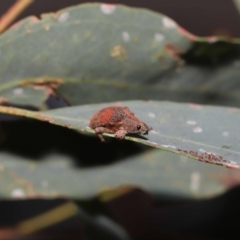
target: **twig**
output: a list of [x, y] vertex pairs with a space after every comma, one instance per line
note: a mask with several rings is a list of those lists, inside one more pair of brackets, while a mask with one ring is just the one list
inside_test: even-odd
[[0, 34], [5, 31], [12, 22], [25, 10], [28, 6], [34, 2], [34, 0], [17, 0], [15, 4], [0, 18]]

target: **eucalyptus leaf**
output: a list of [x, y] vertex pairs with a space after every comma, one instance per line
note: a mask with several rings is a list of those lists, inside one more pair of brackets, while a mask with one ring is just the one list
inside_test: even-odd
[[39, 108], [39, 103], [43, 103], [48, 99], [48, 95], [46, 91], [42, 89], [35, 89], [27, 87], [17, 87], [13, 89], [9, 89], [3, 90], [1, 92], [0, 99], [3, 103], [8, 102], [9, 102], [16, 105], [30, 106], [34, 107]]
[[[189, 33], [167, 16], [144, 9], [133, 8], [120, 5], [95, 4], [84, 4], [64, 9], [54, 14], [43, 14], [41, 21], [34, 17], [26, 18], [0, 36], [0, 60], [1, 64], [0, 75], [0, 96], [7, 90], [6, 100], [13, 103], [17, 93], [13, 89], [21, 87], [23, 98], [28, 99], [28, 103], [41, 108], [47, 95], [51, 94], [51, 90], [63, 98], [71, 105], [124, 100], [144, 99], [167, 100], [187, 102], [209, 103], [223, 105], [240, 106], [239, 79], [240, 70], [238, 61], [240, 54], [239, 39], [233, 39], [229, 44], [226, 39], [214, 37], [200, 38]], [[33, 97], [40, 84], [46, 91], [39, 91], [37, 98]], [[25, 101], [18, 103], [25, 105]], [[205, 59], [202, 65], [201, 59]]]
[[[141, 143], [150, 146], [173, 152], [182, 154], [201, 161], [233, 168], [239, 168], [240, 164], [239, 155], [239, 138], [240, 134], [238, 124], [240, 120], [240, 109], [234, 108], [207, 106], [192, 104], [182, 104], [169, 102], [151, 101], [124, 101], [122, 102], [77, 106], [39, 112], [28, 111], [15, 108], [0, 107], [0, 112], [20, 116], [32, 118], [69, 128], [74, 129], [91, 134], [95, 134], [93, 129], [89, 129], [88, 125], [91, 118], [96, 112], [105, 107], [112, 105], [117, 105], [128, 106], [133, 113], [142, 121], [153, 128], [147, 137], [129, 136], [125, 137], [125, 139]], [[111, 134], [104, 134], [108, 136], [115, 137]]]
[[150, 150], [141, 154], [126, 158], [109, 165], [84, 168], [76, 166], [73, 159], [67, 155], [56, 153], [50, 153], [37, 160], [25, 157], [22, 157], [5, 152], [0, 152], [0, 197], [24, 197], [43, 196], [47, 197], [64, 196], [80, 199], [93, 197], [104, 190], [121, 186], [122, 185], [136, 185], [157, 193], [176, 196], [200, 198], [211, 197], [224, 192], [230, 187], [232, 182], [235, 182], [240, 179], [240, 172], [238, 171], [211, 165], [204, 164], [200, 162], [190, 160], [182, 156], [163, 151], [155, 150]]

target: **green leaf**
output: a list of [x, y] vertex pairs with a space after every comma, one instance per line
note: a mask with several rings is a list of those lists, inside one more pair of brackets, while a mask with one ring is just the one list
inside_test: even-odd
[[[238, 142], [239, 142], [240, 131], [238, 125], [240, 118], [240, 113], [239, 109], [233, 108], [207, 106], [192, 104], [181, 104], [168, 102], [148, 101], [127, 101], [123, 102], [78, 106], [40, 112], [34, 112], [14, 108], [0, 107], [0, 112], [19, 116], [23, 116], [36, 119], [58, 125], [88, 133], [94, 133], [94, 131], [88, 127], [89, 120], [98, 110], [111, 105], [118, 105], [127, 106], [135, 113], [138, 118], [153, 128], [150, 132], [146, 139], [137, 137], [127, 136], [126, 139], [173, 152], [182, 154], [201, 161], [233, 168], [238, 168], [240, 164], [239, 156], [240, 154]], [[113, 137], [110, 133], [105, 135]]]
[[[8, 89], [9, 93], [5, 98], [10, 102], [15, 98], [14, 89], [19, 86], [23, 89], [28, 85], [28, 91], [23, 90], [28, 103], [41, 106], [50, 92], [46, 90], [51, 88], [72, 105], [123, 100], [148, 99], [182, 101], [240, 106], [239, 89], [239, 78], [240, 70], [238, 61], [240, 54], [239, 39], [233, 39], [229, 44], [222, 38], [213, 37], [201, 38], [192, 35], [180, 27], [172, 20], [166, 16], [148, 10], [132, 8], [119, 5], [96, 4], [85, 4], [62, 10], [55, 14], [44, 14], [41, 21], [31, 16], [0, 36], [0, 60], [1, 64], [0, 75], [0, 95]], [[45, 91], [38, 92], [40, 96], [34, 99], [35, 86], [40, 84], [46, 87]]]
[[141, 154], [126, 158], [121, 159], [121, 161], [109, 165], [84, 168], [78, 167], [74, 164], [74, 160], [70, 157], [59, 153], [50, 153], [45, 155], [39, 159], [34, 159], [18, 156], [5, 152], [0, 152], [0, 197], [32, 197], [37, 195], [50, 197], [61, 196], [66, 196], [81, 199], [93, 197], [105, 189], [118, 187], [122, 185], [137, 185], [151, 191], [158, 193], [176, 196], [200, 198], [211, 197], [224, 192], [231, 186], [231, 182], [233, 182], [240, 178], [240, 172], [225, 168], [220, 168], [217, 166], [204, 164], [200, 162], [190, 160], [185, 157], [163, 151], [155, 150], [150, 150]]
[[35, 89], [27, 87], [19, 87], [12, 89], [2, 90], [1, 93], [0, 101], [5, 102], [9, 102], [13, 104], [27, 106], [32, 106], [38, 108], [40, 103], [44, 103], [47, 100], [48, 96], [47, 92], [45, 90]]
[[[0, 88], [15, 87], [20, 85], [50, 82], [54, 83], [60, 79], [62, 84], [58, 91], [66, 100], [72, 104], [84, 103], [108, 100], [133, 99], [132, 91], [128, 84], [141, 88], [140, 93], [135, 96], [150, 97], [150, 92], [146, 95], [144, 87], [138, 84], [147, 84], [146, 79], [155, 78], [166, 69], [160, 61], [164, 61], [170, 68], [177, 64], [174, 58], [165, 51], [165, 44], [174, 44], [176, 48], [183, 52], [190, 47], [190, 40], [186, 37], [179, 34], [177, 24], [165, 16], [159, 15], [147, 10], [128, 8], [120, 5], [114, 6], [110, 9], [108, 5], [102, 4], [86, 4], [79, 6], [65, 9], [55, 14], [42, 15], [43, 20], [39, 21], [32, 17], [25, 19], [17, 26], [3, 34], [0, 38], [1, 63], [0, 76]], [[14, 67], [14, 71], [10, 70]]]

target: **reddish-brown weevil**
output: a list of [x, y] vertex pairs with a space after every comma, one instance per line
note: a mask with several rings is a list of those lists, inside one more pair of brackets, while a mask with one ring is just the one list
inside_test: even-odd
[[89, 126], [91, 128], [95, 130], [95, 132], [103, 143], [105, 140], [102, 135], [102, 133], [110, 133], [115, 134], [116, 139], [123, 139], [127, 133], [137, 133], [141, 134], [146, 135], [152, 128], [148, 126], [143, 122], [142, 122], [130, 111], [128, 107], [115, 106], [109, 107], [103, 109], [99, 111], [94, 115], [90, 121]]

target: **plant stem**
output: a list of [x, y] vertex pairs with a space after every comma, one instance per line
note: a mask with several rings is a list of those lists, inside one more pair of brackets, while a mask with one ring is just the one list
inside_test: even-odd
[[34, 0], [17, 0], [15, 4], [0, 18], [0, 34], [4, 32], [13, 21], [26, 9], [29, 5], [33, 3]]

